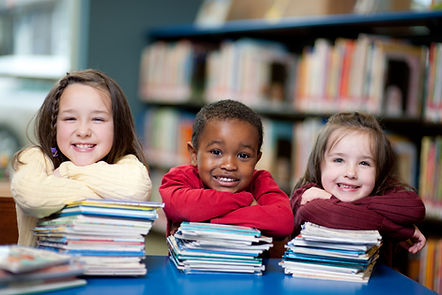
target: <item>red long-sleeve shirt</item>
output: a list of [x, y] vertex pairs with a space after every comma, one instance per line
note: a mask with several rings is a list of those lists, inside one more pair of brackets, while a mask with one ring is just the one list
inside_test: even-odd
[[302, 194], [309, 188], [318, 186], [314, 184], [310, 183], [301, 187], [294, 191], [290, 199], [291, 205], [295, 216], [295, 220], [293, 236], [297, 235], [300, 231], [302, 224], [307, 221], [328, 227], [344, 229], [374, 229], [379, 230], [384, 239], [384, 251], [383, 255], [386, 263], [391, 264], [393, 243], [411, 238], [414, 232], [414, 225], [422, 221], [425, 216], [425, 208], [423, 203], [419, 196], [415, 192], [406, 190], [399, 186], [387, 191], [383, 196], [369, 196], [353, 202], [343, 202], [333, 196], [329, 199], [315, 199], [301, 206]]
[[291, 198], [291, 203], [292, 209], [295, 215], [295, 234], [299, 232], [301, 224], [307, 221], [321, 225], [335, 228], [350, 229], [378, 229], [382, 235], [397, 240], [405, 240], [411, 237], [414, 232], [414, 224], [421, 222], [425, 216], [425, 208], [423, 202], [415, 192], [402, 189], [400, 186], [387, 192], [381, 196], [369, 196], [353, 202], [343, 202], [333, 196], [329, 199], [315, 199], [301, 206], [302, 194], [310, 187], [317, 186], [313, 184], [308, 184], [295, 190]]
[[[247, 190], [235, 193], [223, 192], [205, 188], [198, 174], [197, 166], [189, 165], [172, 168], [163, 178], [159, 191], [165, 205], [164, 210], [168, 220], [168, 235], [172, 225], [184, 221], [193, 221], [198, 222], [207, 221], [213, 223], [247, 226], [259, 229], [265, 235], [277, 238], [281, 238], [290, 235], [293, 229], [293, 215], [288, 196], [281, 190], [273, 179], [270, 173], [264, 170], [255, 170], [253, 176], [251, 184]], [[250, 206], [254, 198], [259, 205]]]

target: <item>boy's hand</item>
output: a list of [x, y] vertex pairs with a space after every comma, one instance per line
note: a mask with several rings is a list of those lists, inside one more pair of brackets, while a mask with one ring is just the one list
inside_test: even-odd
[[415, 230], [413, 235], [410, 239], [406, 241], [400, 242], [400, 244], [403, 248], [407, 249], [410, 253], [415, 254], [419, 252], [425, 245], [426, 243], [426, 239], [425, 237], [417, 227], [418, 226], [414, 226]]
[[316, 187], [312, 187], [308, 189], [303, 193], [301, 201], [301, 205], [303, 205], [307, 203], [312, 200], [317, 199], [330, 199], [331, 195], [331, 194], [322, 189], [320, 189]]

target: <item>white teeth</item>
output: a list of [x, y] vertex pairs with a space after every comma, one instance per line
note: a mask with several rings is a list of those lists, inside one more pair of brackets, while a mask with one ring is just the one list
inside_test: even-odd
[[342, 188], [355, 188], [358, 186], [355, 186], [347, 185], [343, 184], [338, 185]]
[[226, 182], [231, 182], [235, 181], [235, 179], [223, 177], [222, 177], [217, 178], [221, 181]]
[[77, 148], [84, 149], [91, 148], [94, 146], [91, 144], [77, 144], [75, 145]]

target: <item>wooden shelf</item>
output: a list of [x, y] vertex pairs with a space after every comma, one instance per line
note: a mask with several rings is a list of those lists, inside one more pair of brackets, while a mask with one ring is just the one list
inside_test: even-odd
[[0, 181], [0, 234], [0, 244], [13, 244], [17, 243], [18, 237], [17, 225], [15, 203], [10, 192], [10, 186], [9, 182]]
[[[245, 20], [228, 22], [220, 26], [207, 27], [190, 24], [161, 27], [150, 30], [147, 35], [148, 39], [155, 40], [174, 40], [183, 39], [200, 40], [206, 42], [213, 42], [228, 39], [234, 39], [247, 37], [256, 38], [262, 38], [270, 40], [283, 40], [284, 44], [290, 43], [288, 36], [292, 37], [292, 43], [300, 43], [305, 45], [305, 38], [323, 36], [328, 38], [341, 37], [354, 37], [361, 33], [388, 35], [394, 37], [413, 39], [418, 42], [435, 41], [441, 41], [442, 37], [437, 29], [442, 25], [442, 11], [408, 12], [392, 12], [369, 14], [352, 14], [311, 17], [295, 17], [283, 19], [277, 22], [272, 22], [264, 20]], [[301, 41], [293, 36], [303, 37]]]

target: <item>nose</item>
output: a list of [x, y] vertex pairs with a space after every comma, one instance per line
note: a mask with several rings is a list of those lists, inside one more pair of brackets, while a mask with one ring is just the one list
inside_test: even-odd
[[76, 132], [79, 137], [89, 137], [91, 134], [91, 129], [88, 123], [84, 122], [81, 122], [78, 126]]
[[348, 164], [346, 168], [345, 177], [352, 179], [355, 179], [357, 176], [355, 165], [351, 164]]
[[221, 168], [227, 170], [232, 171], [237, 169], [236, 157], [234, 156], [227, 156], [223, 157]]

